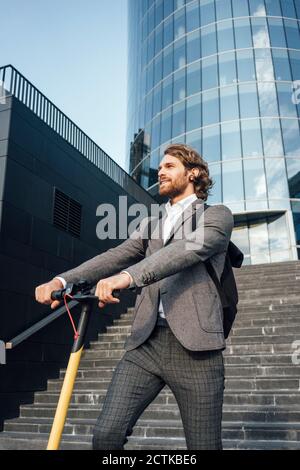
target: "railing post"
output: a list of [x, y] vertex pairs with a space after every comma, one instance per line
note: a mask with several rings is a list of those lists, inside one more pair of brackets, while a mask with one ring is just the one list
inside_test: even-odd
[[2, 341], [0, 341], [0, 364], [5, 365], [6, 363], [6, 352], [5, 343]]

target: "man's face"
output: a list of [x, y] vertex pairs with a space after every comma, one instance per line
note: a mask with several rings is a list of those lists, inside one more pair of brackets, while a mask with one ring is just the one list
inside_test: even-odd
[[166, 196], [170, 198], [176, 197], [184, 192], [189, 183], [189, 173], [182, 163], [179, 159], [173, 156], [167, 154], [162, 159], [158, 168], [159, 194], [162, 196]]

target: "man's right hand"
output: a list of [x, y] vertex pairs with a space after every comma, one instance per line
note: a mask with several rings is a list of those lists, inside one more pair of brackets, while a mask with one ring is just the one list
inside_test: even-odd
[[62, 283], [59, 279], [53, 279], [49, 282], [41, 285], [35, 288], [35, 299], [40, 303], [48, 305], [51, 305], [52, 310], [53, 309], [57, 308], [60, 304], [61, 303], [57, 300], [52, 300], [51, 297], [51, 293], [56, 290], [60, 290], [64, 288], [63, 284]]

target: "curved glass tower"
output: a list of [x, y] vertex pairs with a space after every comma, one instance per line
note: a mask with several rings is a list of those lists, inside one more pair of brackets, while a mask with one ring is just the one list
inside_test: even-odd
[[128, 168], [133, 177], [154, 195], [158, 193], [157, 182], [157, 166], [166, 145], [172, 142], [186, 143], [196, 148], [208, 163], [215, 184], [208, 204], [223, 203], [230, 207], [235, 217], [235, 228], [232, 238], [245, 253], [245, 263], [251, 264], [298, 259], [300, 252], [300, 81], [300, 46], [300, 0], [128, 0], [129, 12], [129, 64], [128, 123], [127, 143], [128, 147]]

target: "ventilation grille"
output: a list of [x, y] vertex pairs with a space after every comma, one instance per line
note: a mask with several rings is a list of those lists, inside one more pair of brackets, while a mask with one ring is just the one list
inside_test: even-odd
[[54, 226], [71, 234], [76, 237], [80, 237], [81, 228], [82, 206], [77, 202], [69, 197], [59, 190], [55, 188], [54, 199], [53, 222]]

